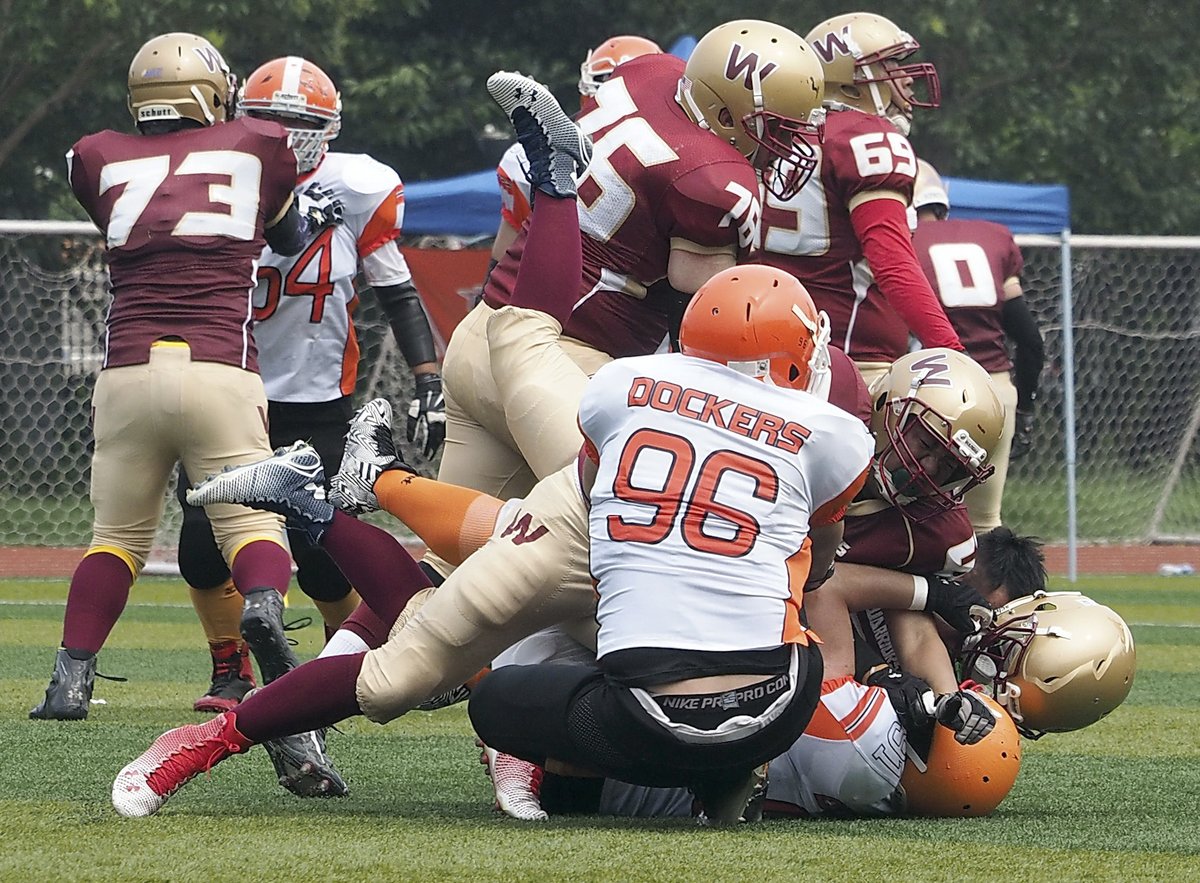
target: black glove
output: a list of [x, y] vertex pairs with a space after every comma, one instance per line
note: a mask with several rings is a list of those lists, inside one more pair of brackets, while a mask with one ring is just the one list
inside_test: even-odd
[[1020, 459], [1029, 453], [1033, 446], [1033, 433], [1034, 411], [1017, 409], [1015, 416], [1015, 429], [1010, 451], [1010, 461]]
[[935, 715], [937, 722], [955, 731], [955, 738], [960, 744], [972, 745], [978, 742], [991, 732], [996, 722], [992, 710], [984, 703], [979, 694], [972, 690], [961, 690], [954, 693], [947, 693], [937, 698], [935, 706]]
[[343, 203], [338, 199], [334, 198], [331, 190], [320, 188], [315, 184], [311, 184], [297, 196], [299, 211], [307, 218], [312, 230], [317, 231], [343, 223]]
[[915, 733], [929, 728], [933, 722], [932, 712], [933, 700], [931, 688], [924, 680], [884, 665], [879, 665], [867, 673], [863, 681], [866, 685], [879, 687], [885, 690], [891, 703], [907, 733]]
[[927, 583], [928, 591], [923, 610], [936, 614], [955, 630], [968, 635], [973, 634], [981, 629], [983, 624], [991, 620], [992, 610], [986, 601], [976, 590], [957, 580], [934, 574], [928, 574], [923, 577]]
[[444, 444], [446, 433], [446, 420], [444, 399], [440, 375], [433, 373], [416, 375], [416, 395], [409, 406], [406, 437], [409, 442], [417, 441], [419, 435], [424, 435], [423, 451], [425, 458], [432, 459]]

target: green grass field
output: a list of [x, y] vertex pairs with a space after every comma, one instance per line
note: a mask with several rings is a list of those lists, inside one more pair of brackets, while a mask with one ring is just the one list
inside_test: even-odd
[[[167, 727], [203, 719], [189, 708], [207, 681], [207, 653], [180, 582], [144, 580], [100, 659], [102, 672], [129, 677], [127, 684], [99, 680], [90, 720], [77, 723], [30, 722], [26, 714], [44, 689], [60, 634], [65, 585], [60, 581], [0, 581], [0, 880], [264, 880], [680, 881], [853, 880], [857, 881], [1200, 880], [1200, 578], [1108, 577], [1082, 580], [1078, 587], [1116, 608], [1133, 626], [1140, 664], [1132, 695], [1112, 716], [1087, 730], [1026, 743], [1023, 771], [1007, 801], [986, 819], [771, 822], [734, 831], [706, 831], [684, 821], [575, 820], [528, 826], [494, 814], [462, 706], [434, 713], [415, 712], [386, 728], [353, 720], [331, 735], [331, 750], [352, 787], [351, 797], [335, 801], [301, 801], [275, 786], [269, 761], [260, 749], [227, 762], [177, 795], [158, 817], [121, 820], [109, 806], [109, 788], [116, 771]], [[315, 626], [298, 632], [302, 656], [315, 655], [320, 633]]]

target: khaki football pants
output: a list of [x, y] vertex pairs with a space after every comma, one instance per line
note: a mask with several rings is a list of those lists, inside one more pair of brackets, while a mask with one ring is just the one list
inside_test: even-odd
[[[150, 552], [161, 517], [171, 472], [178, 460], [195, 479], [218, 473], [225, 465], [243, 465], [271, 456], [266, 421], [267, 406], [261, 378], [255, 373], [222, 363], [192, 361], [190, 348], [185, 343], [160, 341], [152, 346], [148, 363], [102, 370], [93, 395], [95, 450], [92, 461], [91, 500], [95, 510], [92, 547], [113, 547], [129, 554], [140, 572]], [[283, 543], [283, 519], [276, 515], [232, 504], [218, 504], [206, 507], [215, 538], [227, 563], [241, 546], [260, 538]]]
[[[578, 428], [578, 404], [589, 378], [612, 357], [578, 341], [562, 337], [560, 325], [547, 315], [538, 311], [507, 307], [497, 311], [481, 302], [456, 328], [449, 343], [443, 365], [443, 388], [446, 400], [447, 436], [437, 479], [484, 492], [503, 500], [525, 496], [539, 479], [548, 476], [576, 458], [583, 440]], [[425, 559], [445, 576], [454, 568], [429, 553]]]
[[365, 716], [381, 724], [396, 718], [432, 696], [462, 684], [515, 642], [551, 624], [566, 622], [572, 635], [594, 634], [595, 594], [590, 576], [587, 512], [572, 463], [544, 480], [497, 525], [490, 540], [463, 563], [437, 589], [424, 594], [418, 608], [392, 634], [386, 644], [365, 654], [356, 688], [357, 701]]
[[855, 361], [855, 364], [859, 370], [862, 376], [867, 389], [871, 390], [874, 385], [890, 370], [892, 363], [886, 362]]
[[989, 373], [997, 394], [1005, 409], [1005, 417], [1002, 435], [988, 462], [995, 467], [995, 472], [987, 481], [969, 491], [964, 498], [973, 528], [978, 535], [1001, 525], [1002, 498], [1008, 469], [1012, 442], [1015, 430], [1015, 414], [1017, 402], [1017, 391], [1008, 371]]

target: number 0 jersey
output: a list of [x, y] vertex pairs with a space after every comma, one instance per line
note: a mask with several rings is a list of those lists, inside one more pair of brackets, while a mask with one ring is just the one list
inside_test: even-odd
[[1023, 258], [1008, 228], [988, 221], [950, 218], [942, 221], [922, 221], [913, 234], [913, 244], [922, 268], [940, 299], [968, 354], [989, 372], [1009, 371], [1012, 366], [1006, 345], [1002, 317], [1005, 284], [1010, 279], [1020, 278], [1023, 268]]
[[175, 336], [190, 344], [192, 360], [218, 362], [257, 371], [256, 351], [251, 330], [251, 296], [255, 263], [264, 247], [263, 228], [283, 212], [295, 181], [296, 163], [285, 128], [276, 123], [245, 118], [208, 127], [150, 136], [105, 131], [82, 138], [67, 155], [68, 173], [75, 196], [105, 237], [112, 296], [106, 323], [104, 368], [147, 363], [152, 341]]
[[395, 241], [401, 232], [404, 204], [403, 185], [396, 171], [364, 154], [328, 153], [316, 170], [295, 188], [298, 195], [315, 188], [343, 205], [343, 222], [320, 232], [300, 254], [286, 258], [266, 249], [262, 254], [255, 293], [255, 334], [260, 346], [260, 369], [270, 402], [327, 402], [353, 393], [360, 353], [352, 317], [358, 302], [354, 281], [361, 264], [367, 284], [374, 286], [399, 285], [412, 277]]
[[809, 526], [834, 522], [861, 484], [874, 445], [860, 420], [808, 393], [772, 387], [716, 363], [674, 354], [616, 360], [600, 369], [585, 390], [580, 407], [580, 425], [600, 465], [590, 496], [591, 570], [598, 583], [598, 656], [629, 648], [737, 651], [808, 642], [799, 618], [803, 585], [809, 576]]

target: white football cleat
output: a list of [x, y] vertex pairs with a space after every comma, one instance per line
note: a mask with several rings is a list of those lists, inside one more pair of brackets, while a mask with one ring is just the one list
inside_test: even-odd
[[488, 775], [492, 781], [495, 795], [495, 807], [510, 817], [525, 821], [545, 821], [550, 817], [541, 807], [539, 794], [543, 771], [537, 765], [497, 751], [479, 742], [482, 749], [481, 763], [485, 764]]

